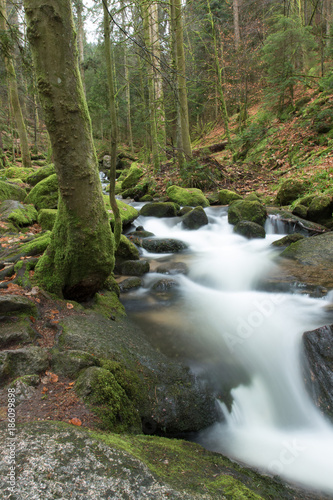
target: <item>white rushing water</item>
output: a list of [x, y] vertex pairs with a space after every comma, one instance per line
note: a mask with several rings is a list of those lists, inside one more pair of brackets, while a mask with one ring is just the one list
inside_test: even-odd
[[202, 432], [198, 440], [203, 446], [260, 469], [273, 475], [277, 474], [292, 481], [333, 494], [333, 427], [322, 416], [311, 401], [304, 387], [301, 366], [301, 338], [303, 333], [333, 321], [325, 310], [329, 299], [314, 299], [305, 295], [288, 293], [270, 293], [258, 291], [258, 283], [276, 265], [270, 243], [283, 235], [272, 234], [272, 228], [267, 226], [268, 234], [264, 240], [248, 240], [233, 233], [232, 228], [227, 222], [226, 210], [209, 208], [205, 210], [211, 223], [197, 231], [184, 231], [176, 220], [145, 218], [139, 218], [138, 223], [159, 237], [171, 237], [181, 239], [189, 244], [192, 255], [188, 262], [189, 274], [178, 278], [184, 312], [184, 316], [191, 325], [193, 337], [207, 344], [221, 364], [230, 368], [235, 367], [246, 374], [246, 381], [232, 388], [233, 403], [229, 411], [224, 404], [220, 404], [225, 420]]

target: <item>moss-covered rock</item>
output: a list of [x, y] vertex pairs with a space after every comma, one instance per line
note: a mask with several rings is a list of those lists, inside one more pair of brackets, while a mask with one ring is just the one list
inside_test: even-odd
[[230, 224], [236, 224], [241, 221], [249, 221], [264, 226], [266, 220], [267, 214], [265, 207], [260, 203], [256, 201], [236, 200], [230, 206], [228, 212], [228, 220]]
[[238, 222], [234, 227], [234, 232], [245, 237], [249, 239], [258, 238], [265, 238], [266, 235], [265, 230], [262, 226], [254, 222], [246, 221], [242, 221]]
[[233, 191], [227, 189], [223, 189], [218, 192], [218, 199], [220, 204], [223, 205], [229, 205], [232, 201], [237, 200], [241, 200], [242, 198], [242, 196]]
[[121, 193], [123, 198], [131, 198], [137, 200], [138, 200], [144, 196], [147, 192], [149, 188], [150, 181], [146, 178], [143, 178], [133, 187], [126, 189], [124, 189], [123, 184], [124, 181], [126, 186], [126, 181], [125, 179], [122, 183], [122, 188]]
[[6, 260], [10, 262], [16, 262], [22, 257], [42, 255], [50, 243], [51, 234], [52, 233], [48, 231], [40, 235], [21, 245], [14, 247], [13, 245], [13, 249], [9, 249], [6, 253]]
[[9, 200], [13, 200], [24, 201], [26, 197], [26, 191], [20, 187], [10, 183], [11, 182], [0, 181], [0, 201]]
[[30, 192], [26, 198], [25, 202], [34, 204], [38, 210], [43, 209], [53, 209], [57, 207], [58, 203], [58, 182], [56, 174], [52, 174], [35, 185]]
[[133, 163], [130, 168], [127, 175], [124, 179], [121, 179], [122, 185], [122, 190], [127, 190], [127, 189], [135, 187], [138, 183], [140, 178], [142, 177], [144, 173], [142, 169], [141, 168], [137, 166], [137, 163]]
[[49, 165], [45, 166], [36, 170], [32, 173], [26, 178], [26, 182], [32, 186], [34, 186], [44, 179], [56, 173], [55, 170], [53, 163]]
[[81, 370], [88, 368], [92, 366], [99, 366], [100, 364], [99, 360], [94, 356], [86, 352], [78, 350], [64, 351], [60, 351], [56, 349], [52, 352], [51, 364], [51, 368], [56, 374], [66, 376], [66, 377], [77, 378]]
[[304, 205], [300, 203], [296, 204], [292, 211], [293, 214], [301, 218], [306, 219], [307, 217], [308, 208]]
[[307, 217], [310, 221], [319, 222], [329, 218], [332, 216], [333, 206], [332, 197], [328, 195], [321, 195], [313, 198], [309, 206], [307, 213]]
[[281, 253], [282, 257], [296, 260], [297, 261], [302, 264], [313, 266], [325, 265], [330, 267], [327, 268], [333, 271], [333, 232], [329, 232], [324, 234], [315, 236], [309, 238], [305, 238], [292, 244]]
[[4, 173], [8, 180], [9, 179], [20, 179], [24, 182], [27, 182], [27, 178], [35, 172], [35, 170], [36, 169], [27, 167], [11, 166], [13, 167], [9, 167], [4, 170]]
[[124, 235], [121, 235], [120, 242], [117, 250], [115, 254], [117, 260], [119, 261], [119, 259], [124, 260], [138, 260], [139, 258], [139, 251], [137, 247]]
[[5, 349], [17, 345], [22, 345], [31, 343], [35, 335], [31, 327], [31, 322], [29, 318], [24, 318], [19, 321], [14, 320], [10, 317], [8, 317], [8, 321], [2, 321], [0, 332], [0, 349]]
[[173, 185], [167, 189], [166, 193], [170, 200], [182, 206], [191, 206], [195, 207], [198, 206], [207, 207], [209, 206], [209, 202], [200, 189], [192, 188], [182, 188], [178, 186]]
[[6, 200], [1, 203], [0, 210], [0, 218], [4, 221], [8, 221], [18, 228], [29, 225], [34, 224], [37, 220], [37, 212], [33, 205], [26, 205], [21, 203], [16, 200]]
[[15, 264], [14, 269], [16, 275], [15, 282], [19, 285], [25, 288], [32, 288], [30, 273], [30, 271], [34, 270], [36, 265], [38, 261], [38, 258], [30, 258], [28, 259], [20, 260]]
[[149, 272], [150, 266], [148, 261], [142, 260], [128, 260], [119, 264], [119, 269], [120, 273], [124, 275], [135, 276], [142, 276], [146, 273]]
[[0, 383], [3, 383], [9, 379], [19, 377], [24, 375], [39, 374], [46, 370], [49, 365], [47, 349], [32, 346], [13, 350], [5, 350], [0, 353]]
[[16, 313], [22, 313], [28, 316], [32, 316], [37, 317], [37, 309], [36, 305], [30, 298], [17, 295], [7, 295], [0, 295], [0, 315], [6, 315]]
[[178, 207], [174, 203], [170, 202], [155, 202], [153, 203], [149, 203], [143, 206], [140, 211], [140, 215], [144, 216], [148, 216], [160, 218], [167, 217], [174, 217], [177, 215], [177, 211]]
[[294, 243], [300, 240], [304, 239], [305, 236], [299, 233], [293, 233], [273, 242], [272, 245], [272, 246], [279, 247], [286, 247], [293, 243]]
[[43, 230], [45, 230], [52, 231], [56, 218], [57, 214], [57, 210], [55, 209], [41, 209], [38, 214], [38, 222], [41, 226]]
[[196, 207], [185, 215], [184, 215], [182, 219], [182, 223], [185, 228], [190, 230], [194, 230], [198, 229], [203, 226], [208, 224], [208, 218], [204, 210], [201, 206], [197, 206], [199, 207]]
[[142, 281], [140, 277], [130, 277], [125, 279], [119, 283], [120, 292], [123, 293], [127, 293], [142, 286]]
[[177, 253], [184, 250], [188, 248], [188, 245], [182, 241], [176, 239], [168, 238], [145, 238], [141, 240], [141, 244], [142, 248], [143, 248], [149, 252], [154, 253]]
[[119, 300], [117, 293], [112, 291], [103, 291], [103, 292], [95, 294], [93, 301], [93, 303], [90, 307], [92, 310], [100, 314], [109, 319], [117, 319], [125, 316], [125, 311], [124, 307]]
[[306, 186], [303, 182], [293, 179], [289, 179], [282, 184], [279, 189], [277, 193], [276, 200], [279, 205], [288, 205], [301, 196], [306, 190]]
[[[135, 208], [128, 204], [122, 201], [117, 199], [117, 204], [119, 209], [123, 227], [125, 227], [129, 225], [138, 217], [139, 213]], [[112, 227], [114, 226], [114, 215], [110, 203], [108, 195], [104, 195], [104, 199], [106, 207]]]

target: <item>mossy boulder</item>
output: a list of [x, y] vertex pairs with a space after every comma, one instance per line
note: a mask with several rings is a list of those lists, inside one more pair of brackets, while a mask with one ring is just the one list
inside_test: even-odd
[[249, 221], [264, 226], [266, 220], [267, 214], [265, 207], [260, 203], [256, 201], [236, 200], [230, 206], [228, 212], [228, 220], [230, 224], [236, 224], [241, 221]]
[[123, 198], [131, 198], [137, 200], [138, 200], [146, 194], [149, 188], [150, 181], [146, 178], [143, 178], [133, 187], [124, 190], [123, 183], [122, 181], [121, 190], [121, 194]]
[[272, 246], [279, 247], [286, 247], [293, 243], [294, 243], [305, 238], [305, 236], [299, 233], [292, 233], [294, 234], [287, 235], [280, 239], [273, 242], [272, 245]]
[[2, 320], [0, 332], [0, 349], [4, 349], [12, 347], [16, 345], [22, 345], [31, 343], [35, 336], [34, 332], [31, 327], [31, 322], [29, 318], [24, 318], [19, 321], [14, 320], [9, 316], [7, 321]]
[[154, 253], [177, 253], [184, 250], [188, 248], [188, 245], [182, 241], [176, 239], [166, 238], [145, 238], [141, 240], [141, 244], [142, 248], [143, 248], [149, 252]]
[[160, 218], [167, 217], [174, 217], [177, 215], [177, 211], [178, 207], [174, 203], [170, 202], [155, 202], [153, 203], [149, 203], [143, 206], [140, 211], [140, 215], [144, 216], [148, 216]]
[[35, 172], [35, 168], [30, 168], [15, 166], [11, 166], [13, 167], [9, 167], [4, 170], [4, 173], [8, 180], [9, 179], [20, 179], [24, 182], [27, 182], [27, 178]]
[[37, 309], [36, 305], [30, 298], [17, 295], [0, 295], [0, 314], [1, 316], [15, 313], [24, 314], [28, 316], [32, 316], [37, 317]]
[[55, 349], [52, 353], [51, 364], [51, 368], [56, 374], [66, 376], [66, 377], [77, 378], [79, 375], [80, 371], [90, 367], [99, 365], [99, 360], [95, 357], [88, 353], [80, 350], [62, 351]]
[[25, 375], [39, 374], [45, 371], [49, 367], [48, 353], [46, 349], [34, 346], [26, 347], [13, 350], [4, 350], [0, 352], [0, 383], [4, 383], [9, 379], [19, 377]]
[[258, 238], [265, 238], [266, 235], [265, 230], [262, 226], [254, 222], [246, 221], [242, 221], [238, 222], [234, 227], [234, 232], [245, 237], [249, 239]]
[[121, 236], [118, 248], [115, 254], [117, 260], [121, 259], [124, 260], [138, 260], [139, 258], [139, 251], [137, 247], [124, 235], [121, 235]]
[[191, 206], [195, 207], [198, 206], [207, 207], [209, 206], [209, 202], [200, 189], [192, 188], [182, 188], [178, 186], [173, 185], [168, 188], [166, 192], [167, 195], [170, 200], [182, 206]]
[[242, 196], [233, 191], [227, 189], [223, 189], [218, 192], [218, 199], [220, 204], [223, 205], [229, 205], [232, 201], [237, 200], [241, 200], [242, 198]]
[[306, 186], [303, 182], [293, 179], [289, 179], [283, 183], [280, 187], [277, 193], [276, 200], [279, 205], [288, 205], [301, 196], [306, 190]]
[[18, 228], [25, 226], [31, 225], [37, 221], [37, 211], [33, 205], [29, 205], [23, 204], [15, 200], [6, 200], [1, 203], [0, 210], [0, 218], [4, 221], [8, 221]]
[[[123, 227], [125, 227], [129, 225], [139, 216], [139, 212], [135, 208], [128, 204], [122, 201], [117, 199], [116, 201], [119, 209]], [[115, 219], [114, 216], [113, 211], [111, 207], [108, 195], [104, 195], [104, 199], [106, 207], [107, 212], [109, 216], [110, 222], [113, 228]]]
[[307, 213], [307, 218], [311, 221], [318, 222], [326, 220], [332, 216], [333, 206], [332, 197], [328, 195], [321, 195], [313, 198], [309, 206]]
[[300, 203], [296, 204], [292, 211], [293, 214], [301, 218], [305, 219], [307, 218], [308, 208], [304, 205]]
[[52, 231], [56, 218], [57, 214], [57, 210], [55, 209], [41, 209], [38, 214], [38, 222], [41, 226], [43, 230], [47, 230]]
[[142, 286], [142, 279], [139, 277], [130, 277], [125, 279], [119, 283], [120, 292], [123, 293], [127, 293]]
[[13, 200], [24, 201], [26, 197], [26, 190], [9, 182], [1, 181], [0, 179], [0, 201], [9, 200]]
[[183, 226], [187, 229], [192, 230], [196, 230], [208, 224], [208, 218], [204, 210], [201, 206], [198, 206], [183, 216], [182, 221]]
[[150, 266], [148, 261], [142, 260], [129, 260], [122, 262], [119, 266], [120, 273], [124, 275], [135, 276], [141, 276], [146, 273], [149, 272]]
[[94, 295], [93, 302], [90, 306], [91, 309], [109, 319], [118, 319], [125, 316], [125, 311], [124, 307], [119, 300], [117, 292], [111, 291], [104, 291]]
[[34, 186], [44, 179], [50, 176], [55, 174], [55, 168], [53, 164], [50, 164], [39, 168], [26, 177], [26, 182], [32, 186]]
[[7, 262], [16, 262], [22, 257], [35, 256], [43, 254], [50, 242], [51, 232], [48, 231], [18, 246], [13, 245], [13, 248], [6, 249], [6, 250], [3, 254]]
[[333, 272], [333, 232], [327, 232], [327, 233], [303, 239], [292, 244], [281, 253], [282, 257], [295, 260], [302, 264], [312, 266], [327, 265], [327, 272]]
[[127, 190], [127, 189], [135, 187], [138, 183], [141, 178], [144, 174], [144, 171], [139, 167], [138, 167], [136, 163], [133, 163], [130, 168], [127, 175], [124, 179], [121, 180], [122, 184], [122, 190]]
[[56, 174], [52, 174], [41, 181], [34, 186], [26, 198], [25, 202], [34, 204], [38, 210], [45, 208], [49, 209], [53, 209], [57, 207], [58, 203], [58, 182]]

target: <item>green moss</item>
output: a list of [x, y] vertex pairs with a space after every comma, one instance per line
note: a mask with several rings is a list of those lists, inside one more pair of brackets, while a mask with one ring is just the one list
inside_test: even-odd
[[142, 169], [138, 167], [136, 162], [131, 165], [128, 174], [123, 180], [122, 178], [122, 189], [125, 190], [135, 187], [138, 183], [139, 179], [143, 176], [144, 173]]
[[[123, 226], [125, 226], [129, 224], [138, 217], [139, 213], [136, 209], [131, 206], [120, 200], [116, 200], [119, 209], [122, 222]], [[105, 204], [112, 227], [114, 223], [114, 215], [110, 205], [109, 197], [108, 195], [104, 195]]]
[[118, 318], [122, 317], [126, 315], [124, 307], [119, 301], [117, 293], [109, 291], [102, 293], [97, 293], [94, 298], [94, 303], [92, 307], [94, 311], [99, 313], [108, 318], [113, 317]]
[[5, 169], [5, 174], [8, 179], [21, 179], [25, 182], [28, 176], [34, 173], [35, 169], [33, 168], [29, 168], [14, 166]]
[[30, 225], [36, 222], [37, 220], [37, 212], [34, 206], [32, 205], [25, 205], [21, 207], [23, 208], [19, 208], [11, 212], [9, 216], [8, 215], [8, 220], [18, 227]]
[[22, 254], [28, 256], [40, 255], [41, 254], [45, 251], [50, 242], [51, 233], [48, 231], [43, 234], [39, 236], [34, 238], [32, 241], [25, 243], [21, 245], [19, 250], [21, 255]]
[[130, 188], [123, 190], [123, 182], [122, 185], [122, 194], [123, 198], [132, 198], [136, 197], [140, 198], [144, 196], [147, 192], [149, 187], [150, 180], [146, 178], [139, 180], [136, 185]]
[[47, 230], [52, 231], [56, 218], [57, 214], [57, 210], [55, 209], [41, 209], [38, 215], [38, 222], [41, 226], [43, 230]]
[[175, 203], [171, 202], [155, 202], [153, 203], [149, 203], [143, 206], [140, 211], [140, 215], [145, 216], [151, 216], [160, 218], [167, 217], [175, 217], [179, 208]]
[[306, 190], [306, 186], [303, 182], [293, 179], [289, 179], [283, 183], [279, 189], [277, 193], [276, 200], [279, 205], [287, 205], [291, 203], [302, 195]]
[[34, 186], [44, 179], [50, 176], [51, 175], [55, 174], [55, 168], [53, 164], [51, 164], [44, 167], [37, 169], [26, 178], [26, 182], [32, 186]]
[[231, 201], [238, 200], [242, 199], [242, 196], [238, 195], [236, 192], [229, 190], [225, 189], [218, 191], [218, 200], [221, 205], [226, 205], [230, 204]]
[[137, 247], [124, 235], [121, 235], [120, 242], [117, 250], [115, 256], [122, 259], [137, 260], [139, 259], [139, 251]]
[[168, 188], [166, 193], [170, 200], [182, 206], [198, 206], [207, 207], [209, 206], [209, 202], [200, 189], [192, 188], [188, 188], [188, 189], [173, 185]]
[[53, 209], [57, 207], [58, 201], [58, 183], [57, 176], [58, 175], [54, 174], [44, 179], [34, 186], [26, 198], [26, 202], [34, 204], [38, 210], [44, 208]]
[[14, 270], [16, 274], [16, 278], [15, 280], [17, 284], [25, 288], [31, 288], [31, 286], [30, 271], [34, 269], [36, 265], [35, 261], [30, 262], [29, 260], [20, 260], [15, 264], [14, 269]]
[[236, 200], [230, 205], [228, 213], [228, 220], [230, 224], [236, 224], [241, 221], [247, 221], [254, 222], [262, 226], [264, 226], [267, 214], [265, 209], [263, 205], [256, 201]]
[[23, 201], [26, 197], [26, 191], [18, 186], [0, 180], [0, 201], [7, 200], [14, 200]]

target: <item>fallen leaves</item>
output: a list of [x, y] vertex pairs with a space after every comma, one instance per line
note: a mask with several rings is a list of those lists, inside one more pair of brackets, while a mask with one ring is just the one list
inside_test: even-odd
[[70, 303], [68, 303], [66, 305], [68, 310], [69, 309], [73, 309], [74, 307], [74, 305]]
[[69, 419], [69, 423], [77, 426], [81, 426], [82, 424], [81, 420], [78, 418], [75, 417], [73, 418], [70, 420]]

